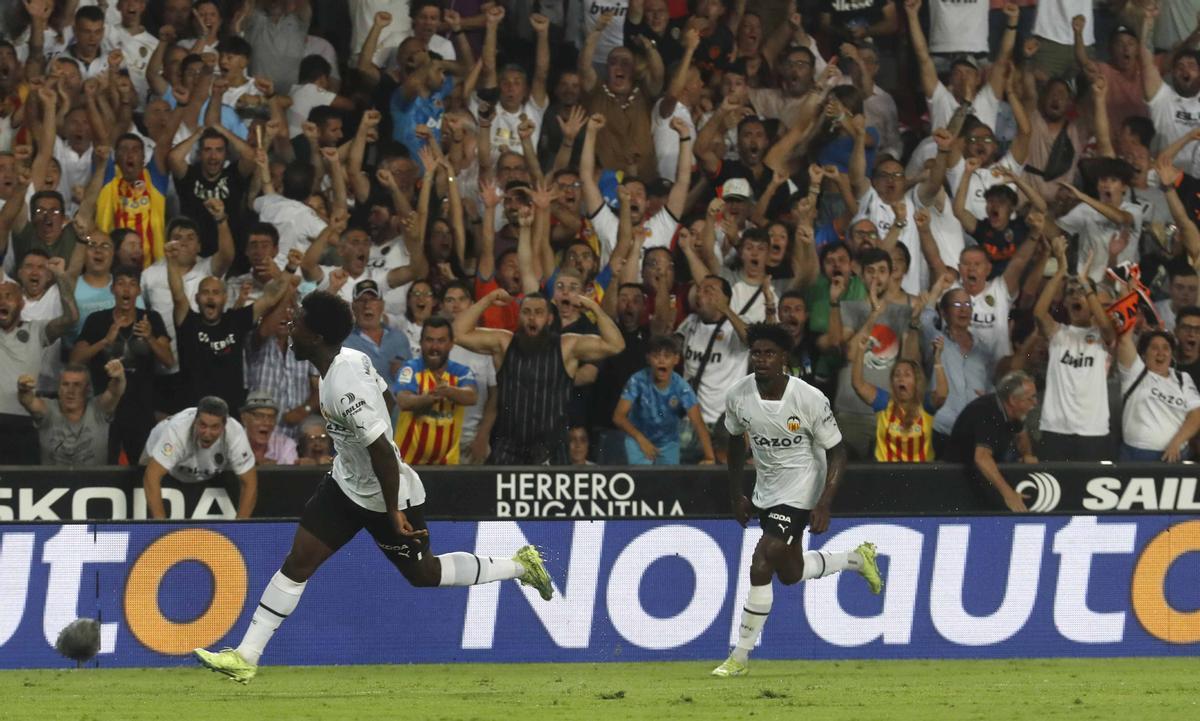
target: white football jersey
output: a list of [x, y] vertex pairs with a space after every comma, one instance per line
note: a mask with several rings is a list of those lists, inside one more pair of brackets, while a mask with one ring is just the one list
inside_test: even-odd
[[842, 437], [827, 397], [817, 389], [796, 377], [791, 377], [781, 399], [777, 401], [763, 400], [759, 394], [754, 375], [749, 375], [737, 382], [727, 394], [725, 424], [732, 435], [748, 434], [756, 466], [757, 478], [752, 501], [760, 510], [782, 505], [812, 510], [824, 488], [826, 469], [826, 451], [841, 443]]
[[386, 436], [400, 468], [398, 506], [401, 510], [424, 503], [425, 495], [422, 482], [414, 470], [404, 463], [395, 444], [389, 413], [383, 396], [389, 386], [376, 372], [368, 356], [356, 350], [343, 347], [319, 382], [320, 412], [327, 423], [327, 430], [337, 452], [332, 469], [332, 477], [350, 499], [364, 508], [378, 512], [386, 511], [380, 483], [374, 472], [367, 447], [382, 435]]
[[208, 481], [220, 473], [227, 470], [240, 475], [255, 467], [255, 457], [243, 427], [238, 421], [232, 418], [227, 419], [223, 435], [210, 447], [204, 449], [196, 442], [192, 427], [197, 413], [196, 408], [188, 408], [158, 423], [151, 432], [140, 462], [144, 465], [151, 457], [166, 469], [170, 476], [183, 483], [199, 483]]

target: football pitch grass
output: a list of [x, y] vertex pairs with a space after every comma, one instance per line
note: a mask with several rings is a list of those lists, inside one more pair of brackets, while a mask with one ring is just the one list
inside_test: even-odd
[[1197, 659], [955, 661], [844, 661], [838, 662], [752, 661], [750, 676], [721, 680], [707, 675], [717, 662], [638, 663], [405, 665], [337, 667], [267, 667], [246, 687], [198, 667], [151, 669], [18, 670], [0, 672], [0, 719], [140, 720], [151, 719], [233, 721], [271, 719], [555, 719], [720, 719], [773, 718], [835, 720], [1022, 719], [1200, 719], [1200, 693], [1196, 692]]

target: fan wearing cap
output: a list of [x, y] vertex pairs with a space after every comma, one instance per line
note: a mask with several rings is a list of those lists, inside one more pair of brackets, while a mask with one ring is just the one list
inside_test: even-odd
[[1120, 127], [1128, 116], [1149, 116], [1149, 111], [1144, 94], [1144, 84], [1138, 36], [1134, 29], [1124, 25], [1117, 26], [1109, 36], [1109, 62], [1093, 61], [1088, 57], [1084, 35], [1087, 20], [1083, 15], [1073, 17], [1072, 24], [1074, 35], [1074, 49], [1076, 61], [1080, 67], [1099, 73], [1105, 78], [1107, 85], [1106, 103], [1110, 122], [1115, 127]]
[[270, 392], [262, 390], [255, 390], [250, 392], [240, 410], [241, 422], [243, 426], [257, 465], [293, 465], [297, 463], [297, 446], [293, 439], [276, 429], [280, 409]]
[[233, 407], [239, 407], [245, 395], [243, 353], [248, 334], [263, 315], [281, 301], [288, 290], [297, 286], [300, 280], [297, 276], [283, 274], [272, 262], [268, 265], [274, 276], [258, 299], [248, 306], [227, 310], [227, 296], [225, 284], [216, 275], [202, 278], [196, 288], [194, 299], [199, 311], [192, 310], [185, 286], [180, 244], [175, 240], [166, 244], [168, 282], [173, 302], [173, 319], [177, 334], [181, 368], [184, 375], [183, 405], [190, 405], [203, 396], [217, 396]]
[[158, 423], [152, 431], [139, 461], [145, 468], [143, 479], [148, 515], [154, 519], [167, 519], [162, 491], [163, 480], [167, 475], [181, 483], [206, 483], [225, 472], [233, 472], [240, 480], [241, 489], [237, 507], [237, 518], [250, 518], [257, 500], [257, 479], [255, 457], [243, 426], [229, 415], [229, 406], [219, 398], [207, 396], [200, 399], [195, 407], [186, 409]]
[[412, 357], [411, 345], [404, 331], [389, 327], [385, 321], [385, 309], [376, 280], [364, 279], [354, 284], [352, 308], [354, 319], [354, 327], [342, 346], [363, 352], [382, 378], [393, 379], [405, 361]]

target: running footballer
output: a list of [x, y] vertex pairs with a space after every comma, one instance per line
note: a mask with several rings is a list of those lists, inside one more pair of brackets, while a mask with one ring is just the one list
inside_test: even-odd
[[[874, 545], [866, 542], [849, 552], [802, 551], [801, 538], [805, 525], [815, 534], [828, 529], [831, 506], [847, 464], [847, 454], [827, 397], [808, 383], [784, 373], [792, 340], [783, 326], [756, 322], [747, 329], [752, 374], [738, 381], [727, 394], [725, 422], [729, 434], [728, 465], [732, 510], [737, 521], [745, 528], [753, 511], [757, 511], [763, 534], [753, 553], [750, 571], [751, 585], [739, 630], [739, 639], [729, 658], [711, 673], [722, 678], [747, 674], [749, 655], [769, 614], [773, 599], [772, 580], [776, 576], [785, 586], [850, 569], [860, 572], [876, 595], [882, 590]], [[744, 435], [749, 437], [757, 469], [752, 503], [744, 494], [742, 482], [746, 451]]]
[[554, 592], [538, 551], [532, 545], [521, 548], [512, 559], [482, 557], [460, 552], [433, 556], [423, 513], [425, 494], [420, 477], [402, 460], [393, 439], [387, 386], [364, 353], [340, 346], [355, 324], [348, 304], [338, 296], [319, 291], [305, 296], [290, 328], [290, 339], [297, 359], [310, 361], [320, 373], [320, 410], [337, 452], [331, 472], [327, 474], [306, 506], [287, 557], [266, 588], [240, 646], [214, 653], [200, 648], [193, 652], [203, 665], [245, 685], [256, 675], [258, 662], [271, 636], [297, 605], [309, 578], [330, 557], [365, 527], [389, 561], [416, 587], [467, 586], [514, 578], [536, 589], [548, 601]]

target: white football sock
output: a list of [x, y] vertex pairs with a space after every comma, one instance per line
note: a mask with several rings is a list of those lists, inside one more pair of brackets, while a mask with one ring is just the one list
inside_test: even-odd
[[751, 586], [743, 612], [741, 623], [739, 627], [739, 637], [736, 645], [732, 652], [732, 656], [740, 662], [745, 663], [759, 636], [767, 618], [773, 602], [773, 586], [769, 583], [761, 586]]
[[241, 643], [237, 648], [238, 653], [250, 664], [257, 665], [265, 647], [283, 620], [293, 612], [306, 586], [306, 582], [297, 583], [284, 575], [281, 571], [277, 571], [264, 591], [250, 624]]
[[840, 552], [818, 551], [808, 551], [803, 554], [803, 563], [802, 580], [807, 580], [824, 577], [845, 570], [856, 570], [862, 567], [862, 559], [857, 551]]
[[438, 586], [468, 586], [489, 583], [494, 581], [520, 578], [526, 571], [523, 565], [511, 559], [502, 558], [482, 557], [463, 552], [455, 552], [436, 556], [441, 565], [441, 578]]

